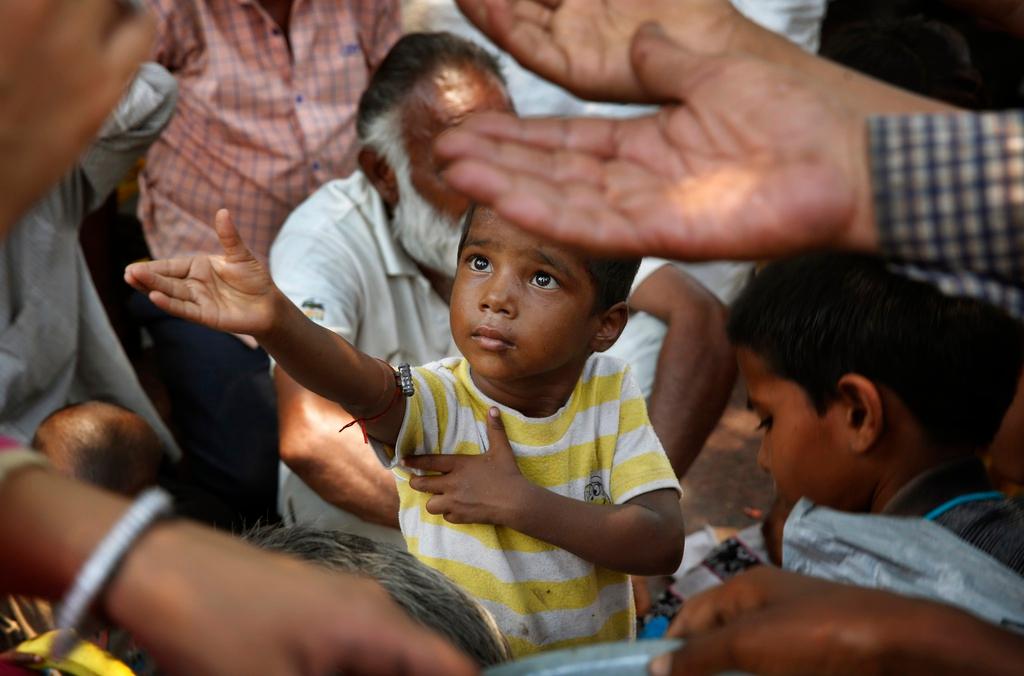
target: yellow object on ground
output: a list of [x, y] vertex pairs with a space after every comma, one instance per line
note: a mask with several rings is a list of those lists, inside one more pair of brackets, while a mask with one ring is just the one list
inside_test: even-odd
[[49, 660], [50, 647], [59, 631], [52, 631], [17, 645], [16, 652], [40, 656], [45, 661], [29, 668], [40, 670], [45, 669], [54, 669], [72, 676], [135, 676], [130, 668], [107, 652], [89, 642], [80, 641], [65, 659], [55, 662]]

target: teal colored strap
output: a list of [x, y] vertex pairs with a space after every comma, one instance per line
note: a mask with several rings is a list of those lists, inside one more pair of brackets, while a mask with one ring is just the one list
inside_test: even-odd
[[933, 521], [951, 509], [965, 503], [979, 501], [1001, 499], [1005, 498], [1004, 494], [998, 491], [989, 491], [987, 492], [972, 493], [959, 496], [948, 501], [928, 512], [923, 518], [926, 520]]

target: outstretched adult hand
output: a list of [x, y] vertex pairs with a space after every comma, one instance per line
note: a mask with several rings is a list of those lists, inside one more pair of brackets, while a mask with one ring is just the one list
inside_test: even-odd
[[736, 670], [767, 675], [801, 673], [862, 674], [865, 670], [886, 673], [1015, 673], [1024, 654], [1024, 640], [952, 607], [877, 590], [854, 587], [760, 566], [688, 601], [670, 627], [668, 635], [686, 637], [684, 648], [656, 660], [649, 669], [654, 675], [673, 674], [692, 676]]
[[689, 47], [703, 53], [722, 53], [729, 49], [731, 39], [744, 20], [727, 0], [515, 0], [457, 0], [460, 9], [478, 28], [525, 67], [582, 97], [596, 100], [649, 101], [651, 93], [640, 85], [630, 66], [629, 49], [634, 32], [647, 21], [660, 21]]
[[266, 269], [253, 255], [241, 240], [227, 210], [221, 209], [215, 216], [215, 229], [225, 255], [203, 255], [130, 264], [125, 270], [125, 281], [138, 290], [148, 293], [150, 300], [159, 308], [173, 315], [222, 331], [260, 336], [272, 327], [277, 291]]
[[448, 163], [442, 174], [450, 184], [524, 229], [601, 255], [660, 255], [678, 259], [763, 258], [827, 246], [870, 250], [877, 245], [872, 223], [865, 122], [861, 115], [830, 102], [829, 97], [791, 71], [743, 56], [699, 56], [674, 44], [655, 24], [639, 30], [631, 50], [634, 67], [641, 84], [655, 95], [680, 101], [648, 117], [629, 120], [575, 119], [518, 119], [509, 115], [489, 114], [476, 116], [437, 140], [436, 154]]
[[488, 450], [481, 455], [458, 455], [450, 454], [413, 456], [404, 460], [403, 464], [409, 468], [440, 473], [433, 476], [412, 476], [410, 486], [415, 490], [433, 494], [425, 507], [429, 513], [442, 515], [448, 522], [463, 524], [479, 523], [507, 525], [512, 510], [523, 502], [519, 497], [531, 486], [519, 469], [497, 408], [491, 407], [488, 412], [487, 424]]

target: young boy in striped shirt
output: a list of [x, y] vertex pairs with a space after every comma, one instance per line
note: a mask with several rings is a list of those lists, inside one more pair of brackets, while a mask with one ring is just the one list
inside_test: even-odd
[[226, 255], [132, 264], [125, 277], [164, 310], [220, 330], [253, 335], [289, 374], [305, 387], [335, 401], [362, 420], [368, 434], [389, 448], [378, 452], [399, 478], [401, 528], [411, 552], [464, 587], [492, 611], [517, 655], [633, 636], [635, 617], [628, 574], [655, 575], [673, 573], [682, 556], [683, 532], [678, 482], [647, 417], [645, 402], [624, 363], [600, 354], [615, 342], [628, 320], [626, 300], [638, 261], [593, 260], [515, 229], [482, 207], [467, 214], [450, 303], [452, 335], [462, 355], [413, 369], [414, 395], [402, 396], [392, 366], [361, 353], [337, 335], [311, 322], [283, 296], [240, 240], [225, 210], [218, 213], [215, 226]]

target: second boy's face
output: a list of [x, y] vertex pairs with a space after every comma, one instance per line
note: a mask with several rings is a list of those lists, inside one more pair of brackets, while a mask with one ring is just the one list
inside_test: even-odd
[[497, 382], [536, 382], [545, 384], [558, 379], [575, 383], [583, 364], [592, 351], [591, 344], [601, 321], [600, 315], [594, 312], [595, 290], [583, 258], [567, 249], [550, 244], [503, 222], [490, 211], [479, 209], [476, 213], [460, 257], [451, 299], [451, 328], [456, 345], [472, 366], [474, 377]]
[[793, 503], [804, 496], [819, 504], [837, 509], [859, 510], [862, 502], [857, 479], [859, 468], [854, 466], [852, 454], [847, 453], [843, 433], [844, 426], [839, 406], [830, 406], [823, 415], [819, 413], [804, 390], [796, 383], [774, 374], [763, 359], [747, 348], [738, 348], [737, 355], [739, 366], [747, 385], [749, 404], [759, 417], [763, 437], [758, 456], [758, 463], [773, 476], [778, 494], [787, 502]]

